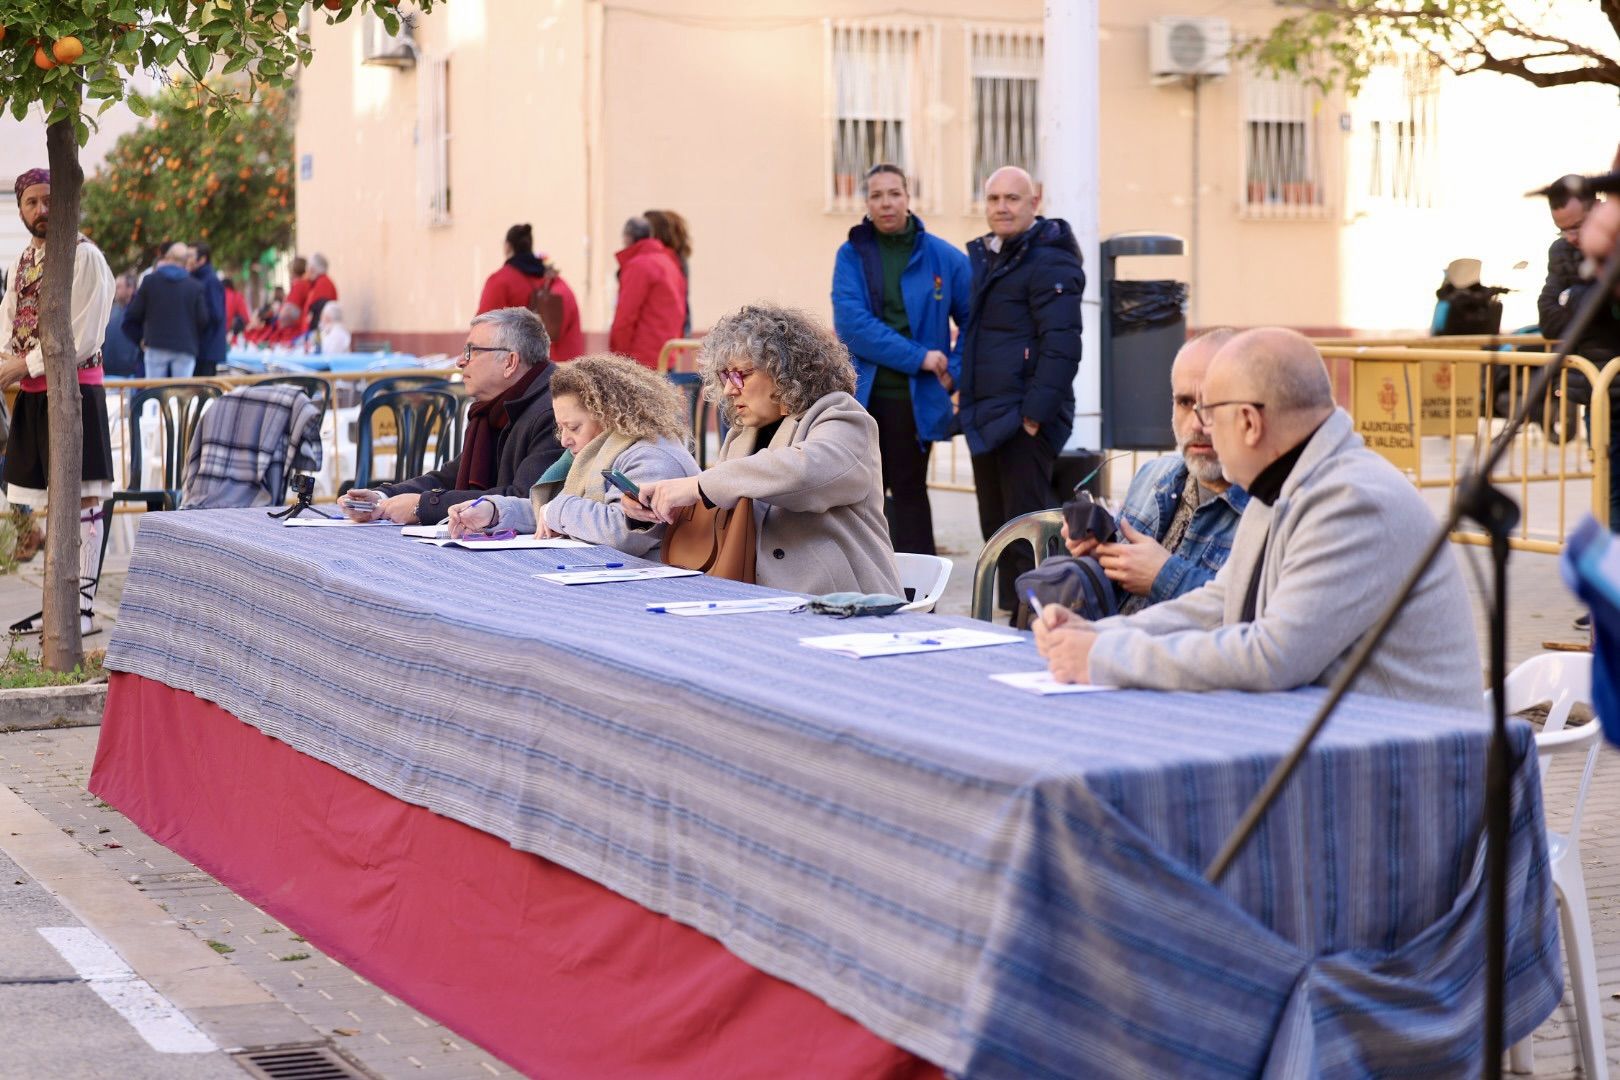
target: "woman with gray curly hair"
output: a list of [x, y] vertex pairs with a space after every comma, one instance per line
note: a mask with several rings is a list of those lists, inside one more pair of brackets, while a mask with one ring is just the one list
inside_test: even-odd
[[543, 537], [566, 536], [641, 556], [659, 547], [664, 526], [626, 517], [619, 489], [604, 479], [604, 470], [617, 471], [637, 485], [695, 475], [699, 467], [686, 446], [688, 432], [686, 399], [671, 382], [626, 357], [602, 354], [579, 358], [556, 368], [550, 380], [557, 435], [565, 453], [534, 485], [529, 496], [487, 496], [458, 504], [449, 510], [451, 536], [510, 529]]
[[699, 502], [729, 508], [745, 497], [753, 500], [757, 531], [756, 582], [762, 585], [811, 595], [848, 591], [900, 595], [899, 576], [885, 522], [877, 425], [854, 398], [855, 374], [847, 349], [828, 328], [803, 312], [765, 303], [748, 306], [720, 320], [706, 336], [699, 356], [706, 392], [732, 426], [714, 465], [699, 476], [643, 485], [640, 502], [626, 502], [626, 513], [648, 521], [671, 522], [679, 510]]

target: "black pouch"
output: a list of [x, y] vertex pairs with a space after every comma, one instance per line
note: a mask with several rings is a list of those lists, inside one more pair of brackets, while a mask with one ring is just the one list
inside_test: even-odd
[[1055, 604], [1072, 610], [1085, 619], [1095, 621], [1118, 613], [1116, 592], [1098, 560], [1090, 556], [1082, 558], [1060, 557], [1048, 559], [1034, 569], [1018, 576], [1015, 586], [1020, 600], [1020, 614], [1027, 606], [1027, 597], [1031, 594], [1044, 605]]
[[1064, 504], [1063, 509], [1070, 539], [1078, 541], [1087, 535], [1102, 543], [1113, 542], [1118, 526], [1105, 506], [1095, 500], [1089, 492], [1080, 489], [1073, 500]]

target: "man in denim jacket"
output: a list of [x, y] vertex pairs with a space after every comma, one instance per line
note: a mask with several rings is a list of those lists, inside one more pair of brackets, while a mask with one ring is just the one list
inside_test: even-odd
[[[1123, 541], [1103, 544], [1090, 537], [1070, 538], [1065, 523], [1063, 536], [1071, 556], [1096, 558], [1114, 585], [1119, 614], [1127, 614], [1191, 591], [1212, 580], [1228, 556], [1240, 516], [1249, 499], [1244, 490], [1227, 482], [1207, 433], [1196, 417], [1194, 409], [1209, 360], [1234, 333], [1229, 329], [1208, 330], [1185, 344], [1178, 353], [1172, 369], [1173, 425], [1179, 455], [1150, 460], [1133, 478], [1119, 520]], [[1027, 584], [1021, 577], [1018, 588], [1021, 596]]]

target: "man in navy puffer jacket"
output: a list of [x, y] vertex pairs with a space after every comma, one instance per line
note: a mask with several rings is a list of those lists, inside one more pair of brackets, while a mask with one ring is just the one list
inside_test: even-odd
[[[1039, 195], [1030, 176], [1022, 169], [1004, 166], [986, 181], [985, 198], [990, 233], [969, 243], [973, 296], [962, 354], [958, 421], [970, 449], [983, 536], [987, 540], [1011, 518], [1053, 505], [1051, 486], [1054, 463], [1073, 429], [1075, 406], [1073, 384], [1081, 354], [1081, 297], [1085, 281], [1081, 258], [1072, 230], [1064, 220], [1038, 217]], [[1016, 610], [1013, 579], [1034, 565], [1026, 546], [1018, 543], [1000, 560], [1000, 608]]]

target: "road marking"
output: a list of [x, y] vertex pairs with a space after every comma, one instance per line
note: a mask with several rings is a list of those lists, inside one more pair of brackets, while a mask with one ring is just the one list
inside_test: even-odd
[[139, 978], [110, 945], [91, 929], [84, 927], [45, 927], [36, 929], [100, 998], [128, 1022], [155, 1051], [162, 1053], [208, 1053], [218, 1049], [213, 1041], [146, 981]]

